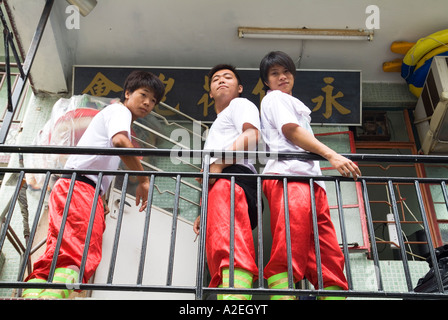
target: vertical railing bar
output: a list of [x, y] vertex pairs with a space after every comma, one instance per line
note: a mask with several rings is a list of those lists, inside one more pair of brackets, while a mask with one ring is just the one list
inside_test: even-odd
[[407, 259], [407, 255], [405, 250], [405, 246], [401, 227], [395, 195], [394, 188], [392, 181], [390, 178], [387, 182], [388, 184], [388, 190], [390, 195], [395, 223], [397, 230], [397, 234], [400, 247], [400, 251], [405, 275], [406, 282], [408, 287], [408, 291], [413, 291], [412, 283], [412, 279], [411, 279], [409, 267]]
[[50, 283], [53, 281], [53, 278], [61, 245], [63, 238], [68, 214], [74, 189], [76, 176], [77, 176], [76, 172], [73, 172], [66, 201], [64, 208], [60, 227], [55, 248], [54, 253], [51, 264], [47, 282]]
[[229, 252], [230, 250], [229, 257], [229, 288], [234, 288], [234, 273], [235, 265], [234, 267], [235, 257], [235, 247], [234, 249], [235, 243], [235, 178], [233, 175], [231, 178], [230, 202], [230, 238], [229, 247], [230, 245]]
[[[261, 177], [257, 177], [257, 214], [258, 226], [257, 230], [258, 248], [258, 266], [264, 266], [263, 265], [263, 224], [262, 203], [263, 199], [262, 198], [262, 182]], [[258, 278], [259, 284], [259, 288], [264, 288], [264, 281], [263, 268], [259, 267], [259, 273]]]
[[112, 283], [115, 267], [119, 241], [124, 210], [127, 189], [129, 177], [129, 175], [127, 172], [124, 176], [122, 188], [120, 204], [115, 234], [110, 262], [108, 275], [107, 279], [107, 283], [110, 284]]
[[89, 222], [87, 231], [83, 253], [80, 268], [79, 277], [78, 281], [81, 282], [84, 276], [85, 268], [89, 249], [92, 232], [96, 214], [96, 209], [101, 189], [101, 184], [103, 177], [103, 172], [98, 173], [98, 180], [96, 184], [95, 193], [90, 214]]
[[430, 254], [431, 259], [438, 287], [440, 293], [444, 293], [444, 288], [439, 267], [438, 266], [438, 262], [435, 254], [434, 245], [430, 232], [428, 220], [426, 215], [426, 211], [423, 204], [423, 200], [420, 188], [419, 180], [415, 180], [414, 183], [416, 191], [418, 203], [420, 208], [423, 223], [426, 237], [428, 245], [428, 250]]
[[146, 212], [144, 227], [142, 243], [140, 258], [138, 273], [137, 282], [137, 286], [142, 284], [145, 261], [146, 256], [147, 246], [149, 235], [149, 228], [152, 209], [153, 194], [155, 183], [155, 176], [153, 173], [151, 176], [149, 189], [148, 194], [148, 198]]
[[34, 219], [33, 225], [31, 229], [29, 238], [22, 263], [19, 269], [18, 281], [23, 281], [26, 270], [26, 266], [28, 262], [32, 248], [38, 225], [40, 220], [41, 214], [45, 199], [46, 195], [46, 191], [51, 177], [51, 173], [47, 171], [46, 175], [45, 180], [41, 189], [41, 195], [39, 201], [37, 205], [36, 213]]
[[349, 290], [353, 290], [353, 285], [350, 264], [350, 260], [347, 243], [347, 235], [346, 231], [344, 215], [342, 201], [341, 189], [340, 184], [340, 180], [336, 178], [335, 182], [335, 186], [339, 213], [339, 219], [341, 232], [341, 236], [343, 244], [343, 250], [345, 262], [346, 273]]
[[385, 291], [383, 286], [380, 266], [378, 252], [376, 244], [375, 232], [373, 226], [373, 222], [370, 205], [368, 194], [367, 185], [365, 179], [362, 179], [363, 192], [363, 196], [365, 205], [367, 222], [369, 231], [371, 244], [372, 248], [372, 252], [375, 269], [376, 278], [378, 287], [378, 291]]
[[[7, 76], [6, 73], [2, 72], [0, 72], [1, 76], [0, 85], [0, 90], [2, 90], [6, 81]], [[5, 114], [7, 114], [7, 107], [0, 115], [1, 118], [4, 118]]]
[[448, 212], [448, 196], [447, 189], [445, 181], [441, 181], [442, 195], [443, 193], [445, 204]]
[[201, 204], [200, 221], [199, 240], [198, 255], [197, 270], [196, 285], [196, 289], [195, 300], [203, 300], [203, 294], [205, 266], [205, 255], [206, 233], [207, 219], [208, 201], [209, 179], [210, 154], [204, 152], [203, 161], [202, 188]]
[[292, 257], [291, 233], [290, 226], [290, 215], [289, 204], [288, 185], [288, 181], [286, 177], [283, 180], [283, 193], [284, 201], [285, 229], [287, 257], [288, 280], [288, 288], [293, 289], [295, 285], [293, 276]]
[[441, 181], [441, 186], [442, 192], [447, 210], [448, 212], [448, 196], [446, 183], [445, 181]]
[[10, 64], [9, 43], [7, 35], [7, 31], [8, 30], [4, 29], [4, 40], [5, 60], [6, 65], [7, 83], [7, 108], [8, 112], [13, 112], [12, 97], [11, 74], [10, 65]]
[[[3, 229], [1, 230], [0, 239], [0, 251], [1, 253], [6, 237], [8, 228], [10, 224], [14, 210], [19, 194], [24, 175], [24, 171], [21, 171], [18, 180], [17, 185], [10, 203], [9, 209], [5, 219], [4, 218], [4, 222]], [[2, 221], [0, 221], [0, 226], [2, 225]]]
[[315, 248], [316, 262], [317, 266], [318, 286], [320, 290], [324, 289], [323, 286], [323, 279], [321, 259], [320, 246], [318, 228], [318, 222], [317, 217], [316, 204], [314, 190], [314, 180], [312, 177], [309, 181], [310, 186], [311, 206], [313, 226], [314, 238]]
[[180, 188], [181, 176], [179, 173], [176, 178], [175, 196], [174, 203], [172, 221], [171, 237], [170, 248], [167, 277], [167, 283], [166, 281], [167, 286], [171, 286], [172, 282], [174, 263], [175, 246], [176, 242], [177, 226], [178, 214], [179, 204]]

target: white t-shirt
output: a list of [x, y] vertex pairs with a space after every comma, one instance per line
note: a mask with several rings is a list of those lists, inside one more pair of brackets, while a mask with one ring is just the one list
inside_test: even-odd
[[[276, 90], [274, 91], [268, 91], [267, 95], [263, 98], [261, 105], [261, 115], [262, 137], [267, 146], [268, 151], [275, 152], [305, 152], [305, 150], [290, 142], [284, 135], [282, 131], [283, 124], [294, 123], [306, 129], [311, 133], [313, 133], [310, 123], [310, 109], [298, 99], [288, 94]], [[322, 175], [319, 163], [319, 161], [287, 160], [272, 160], [267, 162], [263, 173], [270, 174], [285, 174], [311, 176], [315, 176]], [[323, 181], [316, 181], [321, 187], [325, 189], [325, 185]]]
[[[113, 148], [112, 137], [119, 132], [126, 132], [129, 139], [132, 139], [130, 134], [132, 119], [132, 115], [129, 109], [121, 104], [118, 103], [107, 106], [94, 117], [76, 146], [83, 147], [88, 147]], [[65, 165], [65, 169], [74, 169], [78, 170], [82, 169], [93, 170], [114, 170], [118, 169], [121, 157], [112, 155], [80, 155], [71, 155], [68, 159]], [[105, 175], [102, 180], [101, 189], [102, 194], [108, 189], [114, 176]], [[99, 178], [95, 175], [85, 175], [90, 179], [96, 183]]]
[[[260, 121], [258, 108], [249, 100], [245, 98], [234, 98], [225, 109], [218, 114], [209, 131], [209, 133], [204, 146], [204, 150], [210, 150], [214, 151], [223, 150], [228, 150], [243, 131], [243, 125], [248, 122], [260, 131]], [[236, 164], [244, 165], [251, 169], [254, 173], [256, 172], [251, 159], [237, 159]], [[257, 147], [256, 145], [248, 147], [250, 151], [255, 151]], [[215, 162], [218, 158], [211, 158], [211, 163]]]

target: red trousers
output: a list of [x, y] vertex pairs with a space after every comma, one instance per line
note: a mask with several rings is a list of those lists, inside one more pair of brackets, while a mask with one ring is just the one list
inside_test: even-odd
[[[300, 281], [304, 277], [312, 283], [314, 287], [318, 289], [318, 280], [315, 251], [309, 182], [288, 182], [288, 198], [291, 240], [293, 274], [295, 282]], [[334, 227], [331, 221], [329, 208], [325, 190], [315, 184], [315, 196], [322, 269], [324, 287], [333, 286], [338, 286], [345, 290], [349, 289], [343, 272], [344, 266], [344, 257], [338, 243]], [[271, 231], [273, 240], [270, 260], [265, 269], [265, 278], [287, 271], [287, 257], [283, 187], [283, 180], [264, 180], [263, 185], [263, 190], [269, 202], [271, 221]]]
[[[81, 181], [76, 181], [64, 230], [64, 233], [56, 265], [57, 268], [64, 268], [72, 266], [76, 266], [80, 269], [89, 222], [95, 191], [93, 187]], [[34, 264], [34, 268], [33, 273], [26, 279], [38, 278], [47, 280], [55, 250], [57, 240], [61, 225], [64, 209], [71, 180], [69, 179], [60, 178], [56, 183], [50, 195], [48, 216], [49, 224], [45, 252]], [[105, 227], [103, 203], [99, 197], [96, 209], [93, 229], [88, 252], [84, 275], [83, 282], [87, 282], [95, 271], [101, 260], [102, 250], [102, 238]]]
[[[231, 185], [230, 180], [224, 179], [218, 179], [209, 190], [208, 201], [207, 226], [206, 235], [206, 249], [208, 266], [211, 276], [210, 287], [216, 287], [222, 282], [221, 275], [222, 268], [229, 267], [230, 245], [230, 189]], [[242, 268], [252, 273], [255, 279], [257, 278], [258, 270], [255, 260], [255, 252], [246, 196], [242, 188], [235, 183], [235, 239], [234, 248], [235, 268]]]

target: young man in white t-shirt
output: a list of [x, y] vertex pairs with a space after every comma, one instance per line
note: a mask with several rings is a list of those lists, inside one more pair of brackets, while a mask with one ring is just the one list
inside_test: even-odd
[[[356, 179], [361, 173], [357, 165], [320, 142], [315, 138], [310, 125], [310, 109], [292, 95], [295, 76], [295, 66], [291, 58], [284, 53], [279, 51], [270, 53], [263, 58], [260, 64], [260, 76], [268, 92], [261, 102], [261, 122], [263, 139], [271, 152], [302, 152], [306, 151], [320, 155], [327, 159], [334, 168], [344, 176], [352, 175]], [[305, 277], [317, 288], [317, 270], [313, 236], [310, 187], [308, 181], [289, 181], [288, 186], [290, 226], [293, 274], [295, 283]], [[343, 272], [344, 266], [344, 258], [340, 249], [331, 219], [323, 181], [316, 181], [314, 192], [316, 206], [324, 288], [338, 290], [347, 290], [347, 283]], [[263, 180], [263, 190], [269, 202], [273, 242], [270, 260], [265, 269], [265, 274], [270, 288], [283, 289], [288, 287], [283, 188], [283, 184], [281, 180]], [[268, 160], [263, 173], [272, 174], [312, 176], [322, 175], [318, 161], [290, 160]], [[291, 298], [276, 295], [274, 299]]]
[[[260, 125], [259, 112], [256, 106], [247, 99], [239, 97], [243, 90], [239, 76], [234, 67], [226, 64], [214, 66], [209, 73], [210, 89], [210, 97], [214, 99], [217, 117], [210, 129], [204, 148], [205, 150], [218, 151], [225, 150], [230, 151], [255, 150], [258, 143]], [[230, 224], [230, 180], [222, 178], [215, 181], [211, 178], [208, 199], [208, 204], [206, 238], [206, 249], [208, 266], [211, 276], [210, 287], [229, 287]], [[252, 234], [252, 230], [256, 225], [256, 180], [236, 178], [235, 189], [235, 265], [235, 287], [250, 288], [258, 270], [255, 260], [255, 252]], [[247, 174], [256, 173], [253, 165], [249, 159], [240, 159], [232, 160], [211, 158], [210, 173], [242, 173]], [[249, 295], [218, 295], [218, 299], [250, 299]], [[194, 231], [199, 234], [199, 216], [194, 225]]]
[[[121, 102], [107, 106], [94, 117], [78, 143], [78, 147], [119, 148], [132, 148], [131, 135], [131, 125], [136, 119], [147, 116], [164, 96], [165, 88], [160, 79], [151, 73], [143, 71], [134, 71], [127, 78], [125, 82]], [[94, 175], [78, 175], [76, 179], [64, 230], [64, 234], [58, 255], [53, 281], [61, 283], [77, 281], [83, 252], [98, 176]], [[56, 244], [71, 180], [71, 175], [64, 175], [56, 183], [50, 195], [48, 216], [49, 222], [46, 251], [34, 264], [34, 270], [27, 280], [33, 282], [46, 282], [55, 252]], [[132, 156], [86, 155], [79, 154], [70, 156], [65, 165], [65, 169], [84, 170], [117, 170], [121, 159], [129, 169], [142, 171], [143, 168], [138, 157]], [[84, 274], [82, 281], [86, 283], [95, 271], [101, 260], [102, 246], [102, 237], [104, 229], [104, 212], [103, 201], [99, 197], [97, 205]], [[71, 290], [35, 289], [28, 289], [23, 292], [23, 297], [30, 298], [67, 298]], [[149, 186], [148, 176], [137, 176], [139, 182], [136, 192], [136, 206], [141, 204], [140, 211], [146, 209]], [[101, 195], [105, 194], [114, 176], [104, 175], [101, 182]]]

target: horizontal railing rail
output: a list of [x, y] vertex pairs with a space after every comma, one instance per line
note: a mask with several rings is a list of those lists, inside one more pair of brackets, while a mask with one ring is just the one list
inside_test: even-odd
[[[370, 243], [370, 252], [375, 272], [376, 290], [360, 290], [355, 287], [352, 272], [343, 204], [342, 182], [353, 181], [353, 179], [340, 176], [304, 176], [222, 173], [210, 173], [208, 169], [211, 157], [237, 158], [242, 157], [252, 158], [261, 163], [277, 157], [283, 159], [324, 160], [317, 155], [306, 153], [229, 152], [192, 150], [142, 149], [122, 149], [118, 148], [106, 149], [69, 147], [1, 146], [0, 152], [24, 154], [99, 154], [108, 155], [169, 156], [198, 157], [202, 159], [202, 172], [176, 172], [117, 170], [73, 170], [50, 168], [30, 168], [16, 167], [0, 168], [0, 174], [12, 174], [17, 183], [9, 183], [13, 188], [10, 204], [4, 208], [1, 218], [0, 253], [11, 233], [14, 210], [25, 175], [31, 173], [45, 175], [45, 181], [35, 211], [28, 243], [22, 245], [21, 257], [15, 279], [1, 279], [0, 289], [18, 289], [17, 298], [22, 288], [66, 288], [66, 284], [52, 283], [57, 260], [55, 256], [53, 260], [48, 281], [42, 284], [24, 282], [29, 265], [30, 256], [35, 250], [33, 243], [45, 203], [46, 190], [53, 175], [70, 174], [74, 177], [86, 174], [97, 174], [100, 180], [104, 175], [124, 176], [124, 180], [121, 191], [121, 197], [116, 234], [107, 283], [74, 283], [74, 288], [81, 290], [91, 290], [189, 293], [199, 300], [205, 299], [209, 295], [229, 293], [260, 295], [294, 295], [302, 297], [331, 296], [366, 298], [390, 298], [447, 299], [448, 295], [445, 291], [446, 281], [438, 267], [434, 269], [434, 276], [437, 289], [433, 292], [415, 292], [405, 248], [393, 185], [395, 183], [407, 183], [414, 186], [418, 204], [422, 214], [422, 223], [426, 238], [429, 255], [428, 261], [434, 266], [438, 265], [434, 242], [420, 187], [425, 184], [437, 185], [441, 187], [445, 204], [448, 209], [448, 199], [446, 185], [448, 178], [388, 177], [360, 176], [357, 181], [361, 188]], [[235, 177], [255, 179], [257, 183], [258, 225], [255, 236], [259, 269], [258, 279], [263, 279], [264, 240], [266, 236], [262, 227], [268, 218], [263, 215], [261, 203], [263, 201], [262, 182], [268, 179], [281, 180], [285, 186], [288, 181], [298, 180], [307, 181], [313, 191], [315, 181], [321, 180], [335, 184], [342, 248], [345, 259], [345, 269], [349, 291], [297, 288], [292, 275], [291, 238], [287, 234], [288, 270], [288, 290], [268, 289], [262, 280], [251, 289], [234, 288], [233, 272], [230, 272], [230, 288], [211, 288], [206, 283], [206, 262], [205, 251], [209, 178], [223, 178], [230, 179], [233, 193], [235, 188]], [[166, 285], [143, 284], [142, 280], [145, 263], [145, 254], [150, 231], [149, 226], [153, 200], [156, 195], [154, 182], [157, 177], [170, 177], [176, 180], [172, 217], [175, 221], [179, 215], [177, 209], [180, 198], [180, 181], [184, 178], [201, 178], [203, 182], [200, 208], [201, 224], [198, 246], [198, 255], [196, 275], [196, 284], [187, 286], [172, 285], [177, 225], [173, 222]], [[150, 188], [148, 196], [148, 207], [145, 213], [145, 221], [137, 281], [133, 283], [114, 283], [114, 271], [129, 177], [143, 175], [150, 177]], [[369, 202], [369, 193], [366, 185], [372, 182], [384, 182], [388, 187], [398, 237], [399, 253], [407, 289], [403, 291], [385, 290], [384, 280], [375, 239], [375, 234]], [[447, 156], [347, 154], [343, 154], [354, 161], [396, 162], [409, 163], [447, 163]], [[319, 245], [319, 232], [316, 222], [316, 213], [313, 209], [313, 226], [318, 275], [319, 288], [323, 287], [321, 260]], [[230, 270], [233, 270], [234, 254], [234, 232], [231, 227], [230, 240]], [[231, 207], [230, 222], [234, 227], [234, 202]], [[62, 226], [56, 249], [58, 252], [64, 230]], [[89, 252], [84, 250], [81, 275]], [[286, 223], [289, 224], [289, 212], [287, 207], [285, 211]], [[97, 188], [94, 203], [99, 200], [99, 188]], [[90, 241], [88, 232], [85, 246], [87, 249]], [[67, 219], [68, 204], [63, 219]], [[74, 179], [72, 179], [71, 192], [74, 187]], [[315, 201], [312, 191], [311, 204]], [[88, 228], [92, 230], [92, 218]], [[285, 187], [285, 198], [289, 196]]]
[[[212, 157], [231, 158], [235, 157], [253, 159], [258, 159], [264, 161], [276, 158], [283, 160], [293, 159], [308, 160], [326, 160], [318, 155], [306, 152], [300, 153], [273, 152], [267, 151], [233, 151], [211, 150], [173, 149], [125, 148], [98, 148], [76, 147], [54, 146], [12, 146], [6, 145], [0, 147], [0, 152], [9, 153], [28, 154], [32, 153], [41, 154], [88, 154], [111, 155], [151, 156], [174, 156], [195, 157], [202, 157], [209, 154]], [[435, 163], [446, 164], [448, 156], [438, 155], [407, 155], [375, 154], [341, 153], [340, 154], [354, 161], [362, 161], [392, 162], [407, 163]]]

